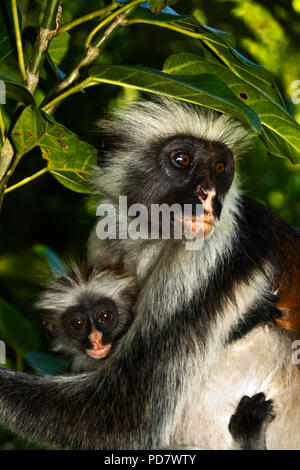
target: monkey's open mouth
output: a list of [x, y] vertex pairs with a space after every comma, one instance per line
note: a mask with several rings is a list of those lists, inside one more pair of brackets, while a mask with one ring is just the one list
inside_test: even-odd
[[86, 353], [91, 357], [95, 359], [100, 359], [106, 356], [109, 352], [111, 348], [111, 344], [110, 344], [94, 349], [86, 349]]

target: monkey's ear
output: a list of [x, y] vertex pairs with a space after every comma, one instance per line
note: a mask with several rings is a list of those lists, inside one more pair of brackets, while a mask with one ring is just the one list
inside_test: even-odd
[[41, 321], [46, 333], [47, 337], [51, 337], [55, 336], [55, 328], [53, 320], [53, 317], [48, 313], [50, 312], [42, 312], [40, 315]]

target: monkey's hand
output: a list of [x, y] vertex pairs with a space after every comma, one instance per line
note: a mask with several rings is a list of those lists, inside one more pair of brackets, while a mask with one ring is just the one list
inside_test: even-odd
[[240, 400], [235, 413], [231, 416], [229, 424], [229, 430], [235, 442], [237, 449], [244, 450], [262, 450], [266, 449], [266, 431], [268, 424], [272, 422], [276, 415], [273, 409], [273, 400], [266, 400], [265, 393], [258, 393], [251, 397], [245, 396]]

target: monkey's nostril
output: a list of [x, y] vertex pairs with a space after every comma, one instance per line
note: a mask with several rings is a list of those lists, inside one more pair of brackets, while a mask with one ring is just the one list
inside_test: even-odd
[[201, 199], [202, 200], [206, 200], [208, 196], [208, 194], [203, 187], [204, 186], [200, 186], [198, 189], [197, 194]]
[[207, 199], [207, 195], [202, 189], [200, 192], [200, 196], [202, 200], [206, 200]]

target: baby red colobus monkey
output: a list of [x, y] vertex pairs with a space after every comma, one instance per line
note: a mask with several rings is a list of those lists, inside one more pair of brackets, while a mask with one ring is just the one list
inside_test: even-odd
[[71, 371], [77, 373], [95, 369], [99, 366], [99, 360], [107, 357], [116, 343], [128, 328], [132, 320], [131, 309], [136, 293], [136, 287], [134, 278], [117, 270], [109, 269], [97, 270], [88, 268], [82, 265], [76, 265], [64, 275], [53, 281], [41, 296], [36, 305], [41, 312], [42, 322], [53, 341], [52, 349], [63, 353], [71, 358]]

